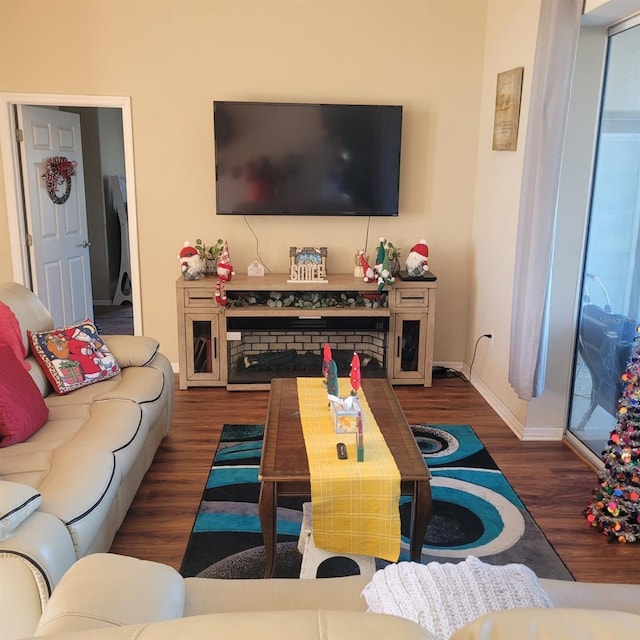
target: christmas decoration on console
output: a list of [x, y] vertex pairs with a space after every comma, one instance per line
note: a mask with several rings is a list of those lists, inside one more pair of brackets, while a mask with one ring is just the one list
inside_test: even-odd
[[217, 271], [218, 279], [216, 284], [215, 299], [218, 304], [225, 307], [227, 304], [227, 298], [225, 290], [225, 283], [231, 281], [234, 271], [232, 266], [227, 242], [225, 240], [217, 265]]
[[178, 256], [179, 257], [182, 276], [185, 280], [197, 280], [202, 276], [204, 268], [204, 263], [195, 247], [190, 244], [189, 241], [185, 241], [184, 245]]
[[385, 285], [391, 285], [395, 279], [391, 274], [389, 263], [389, 257], [388, 248], [386, 245], [386, 239], [381, 236], [379, 244], [374, 271], [377, 278], [378, 286], [378, 290], [382, 291]]
[[362, 278], [365, 283], [374, 282], [376, 278], [376, 275], [373, 269], [369, 264], [365, 255], [363, 251], [359, 251], [359, 260], [362, 273]]
[[621, 377], [622, 385], [622, 394], [618, 401], [617, 422], [615, 429], [610, 433], [607, 450], [603, 452], [604, 469], [599, 473], [599, 484], [594, 490], [592, 499], [585, 511], [586, 520], [594, 527], [598, 527], [604, 535], [608, 535], [610, 542], [640, 542], [640, 326], [637, 327], [636, 346]]
[[428, 262], [429, 250], [425, 240], [421, 239], [417, 244], [412, 247], [407, 257], [405, 262], [408, 275], [412, 277], [422, 277], [428, 272]]
[[[71, 191], [71, 179], [76, 173], [77, 162], [68, 160], [66, 157], [53, 157], [46, 160], [46, 166], [45, 173], [41, 175], [45, 181], [48, 194], [51, 200], [56, 204], [64, 204], [69, 198]], [[58, 195], [57, 188], [65, 184], [65, 189], [63, 195]]]

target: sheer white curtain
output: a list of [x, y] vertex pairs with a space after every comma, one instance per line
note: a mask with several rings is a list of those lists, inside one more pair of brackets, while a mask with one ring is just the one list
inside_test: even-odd
[[521, 190], [512, 311], [509, 371], [509, 382], [521, 399], [528, 400], [541, 394], [544, 386], [547, 344], [547, 308], [551, 274], [550, 270], [556, 211], [556, 203], [570, 92], [582, 11], [583, 0], [542, 0], [533, 74]]

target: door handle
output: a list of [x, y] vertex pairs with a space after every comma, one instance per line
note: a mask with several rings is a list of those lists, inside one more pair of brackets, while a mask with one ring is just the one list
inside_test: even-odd
[[79, 248], [86, 248], [92, 245], [91, 244], [91, 243], [85, 240], [82, 243], [75, 245]]

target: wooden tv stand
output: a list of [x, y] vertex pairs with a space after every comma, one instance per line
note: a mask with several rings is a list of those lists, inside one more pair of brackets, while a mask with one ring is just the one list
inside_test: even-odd
[[[397, 278], [393, 285], [385, 288], [386, 306], [375, 306], [370, 303], [376, 300], [378, 292], [376, 283], [366, 283], [350, 274], [330, 274], [326, 283], [289, 283], [287, 274], [271, 274], [262, 276], [235, 275], [225, 288], [230, 304], [221, 308], [215, 301], [216, 276], [206, 276], [194, 281], [179, 278], [176, 283], [179, 348], [179, 388], [225, 386], [229, 389], [269, 389], [269, 382], [237, 383], [230, 381], [230, 355], [238, 342], [244, 338], [243, 331], [234, 328], [254, 321], [257, 334], [268, 334], [269, 326], [289, 318], [299, 325], [306, 320], [331, 319], [363, 318], [370, 322], [380, 317], [385, 328], [385, 375], [392, 384], [417, 384], [431, 387], [432, 375], [436, 290], [436, 281], [404, 281]], [[288, 338], [276, 336], [284, 332], [272, 330], [275, 339], [298, 342], [305, 349], [310, 349], [309, 340], [314, 351], [319, 341], [326, 340], [321, 331], [287, 329]], [[343, 306], [313, 307], [287, 306], [288, 300], [300, 294], [313, 298], [347, 297], [348, 301]], [[253, 305], [246, 302], [253, 292], [257, 299]], [[231, 303], [239, 297], [246, 301], [242, 305]], [[272, 377], [283, 377], [280, 372], [274, 371]], [[260, 304], [266, 296], [269, 304]], [[260, 339], [252, 334], [251, 341]]]

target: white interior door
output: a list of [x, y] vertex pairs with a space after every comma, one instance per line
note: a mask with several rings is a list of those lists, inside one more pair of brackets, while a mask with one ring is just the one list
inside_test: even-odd
[[[64, 326], [93, 317], [90, 264], [81, 140], [80, 117], [76, 114], [34, 106], [17, 106], [18, 125], [23, 134], [20, 146], [24, 188], [27, 231], [31, 239], [29, 250], [33, 289], [47, 307], [53, 318], [56, 326]], [[43, 176], [48, 158], [63, 157], [76, 164], [75, 175], [70, 178], [71, 186], [69, 196], [64, 203], [56, 204], [49, 194]], [[67, 185], [63, 183], [55, 189], [55, 196], [63, 200]]]

